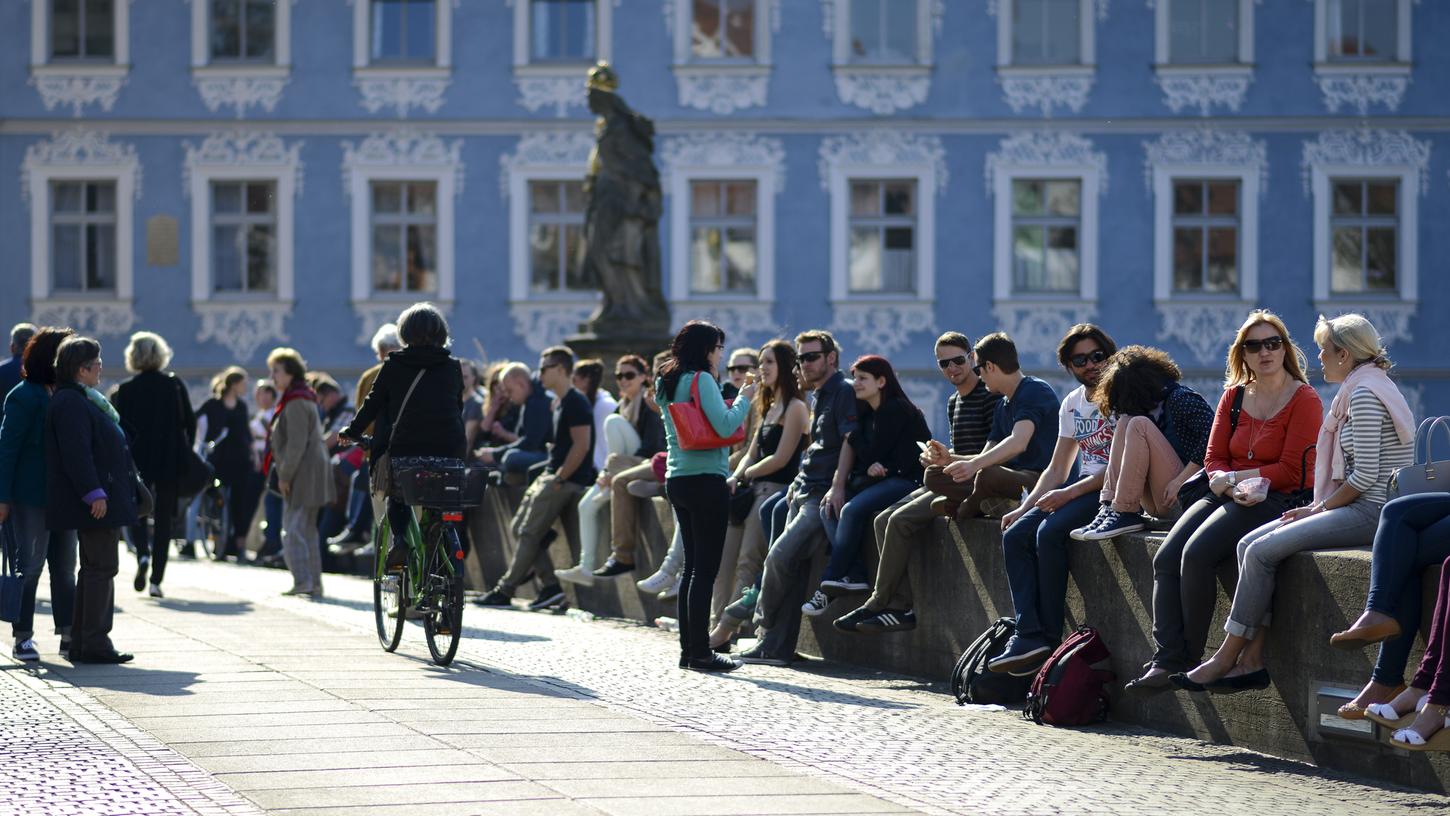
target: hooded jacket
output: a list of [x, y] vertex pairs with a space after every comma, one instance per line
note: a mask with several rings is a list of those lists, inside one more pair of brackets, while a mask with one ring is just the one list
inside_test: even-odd
[[[375, 424], [370, 456], [374, 460], [385, 451], [394, 456], [428, 456], [464, 458], [466, 441], [462, 416], [463, 384], [460, 364], [446, 349], [430, 346], [407, 348], [389, 355], [352, 422], [341, 434], [354, 439], [360, 438], [369, 424]], [[399, 411], [419, 371], [423, 372], [399, 422]]]
[[[137, 524], [136, 471], [126, 437], [118, 425], [87, 397], [85, 391], [73, 382], [58, 385], [48, 405], [45, 426], [47, 528], [53, 530], [115, 528]], [[89, 503], [96, 498], [106, 498], [108, 511], [100, 520], [90, 516]]]

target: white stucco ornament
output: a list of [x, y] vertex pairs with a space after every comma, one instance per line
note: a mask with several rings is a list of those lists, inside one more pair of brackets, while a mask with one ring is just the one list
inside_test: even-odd
[[414, 77], [403, 75], [369, 75], [357, 76], [354, 82], [362, 96], [361, 104], [369, 113], [376, 113], [389, 108], [393, 109], [399, 119], [406, 119], [414, 108], [435, 114], [443, 105], [445, 93], [452, 80], [445, 77]]
[[999, 327], [1012, 338], [1020, 355], [1043, 364], [1055, 363], [1056, 348], [1062, 337], [1064, 327], [1091, 321], [1097, 312], [1095, 306], [1090, 304], [1035, 303], [1018, 301], [1014, 302], [1000, 302], [992, 308]]
[[88, 105], [99, 105], [102, 110], [110, 112], [127, 77], [110, 75], [81, 76], [69, 75], [41, 75], [31, 77], [29, 83], [36, 88], [47, 111], [69, 107], [73, 117], [79, 118]]
[[1175, 340], [1183, 344], [1200, 364], [1207, 365], [1223, 362], [1227, 349], [1227, 338], [1232, 338], [1248, 313], [1248, 307], [1240, 303], [1202, 303], [1165, 301], [1156, 305], [1162, 322], [1157, 335], [1159, 341]]
[[833, 316], [830, 330], [837, 335], [852, 334], [855, 338], [855, 345], [863, 353], [875, 353], [889, 356], [905, 348], [916, 333], [936, 334], [934, 304], [927, 302], [871, 302], [840, 302], [833, 304]]
[[510, 304], [510, 312], [514, 322], [515, 332], [524, 342], [527, 349], [541, 349], [562, 343], [566, 337], [578, 332], [582, 323], [591, 315], [597, 305], [593, 302], [567, 302], [553, 303], [543, 301], [539, 302], [517, 302]]
[[871, 129], [844, 136], [832, 136], [823, 140], [819, 151], [818, 168], [822, 189], [830, 194], [831, 168], [839, 164], [886, 166], [902, 164], [929, 164], [933, 167], [937, 195], [945, 190], [949, 177], [944, 144], [938, 136], [922, 135], [899, 130]]
[[81, 335], [114, 337], [127, 335], [137, 323], [137, 317], [130, 302], [76, 302], [57, 300], [37, 304], [30, 320], [37, 325], [68, 326]]
[[509, 197], [512, 178], [515, 172], [535, 168], [579, 167], [581, 178], [587, 169], [588, 160], [594, 145], [594, 139], [591, 133], [583, 130], [556, 130], [534, 132], [523, 135], [512, 153], [506, 153], [499, 156], [500, 174], [500, 194], [506, 201]]
[[863, 69], [844, 69], [836, 71], [835, 82], [838, 94], [842, 102], [885, 116], [923, 104], [926, 100], [930, 90], [931, 80], [930, 73], [906, 74], [885, 71], [875, 72]]
[[298, 141], [289, 146], [275, 133], [243, 131], [210, 134], [199, 146], [185, 140], [182, 144], [185, 155], [183, 166], [183, 196], [190, 197], [190, 179], [193, 171], [200, 166], [214, 167], [283, 168], [294, 174], [295, 194], [300, 195], [303, 190], [303, 164], [300, 157], [302, 142]]
[[1341, 74], [1325, 74], [1315, 77], [1322, 94], [1325, 106], [1330, 113], [1338, 113], [1342, 107], [1356, 112], [1361, 116], [1366, 116], [1372, 107], [1379, 105], [1391, 112], [1397, 111], [1410, 82], [1409, 75]]
[[1188, 130], [1167, 131], [1153, 142], [1143, 142], [1145, 154], [1144, 177], [1145, 187], [1150, 194], [1153, 190], [1154, 168], [1163, 165], [1205, 165], [1256, 168], [1259, 176], [1259, 192], [1261, 197], [1267, 193], [1269, 177], [1269, 166], [1266, 143], [1262, 140], [1255, 140], [1247, 132], [1204, 127]]
[[33, 143], [26, 150], [21, 166], [20, 181], [22, 197], [28, 201], [30, 197], [30, 170], [44, 167], [88, 167], [121, 168], [134, 175], [134, 198], [139, 202], [142, 191], [142, 168], [135, 147], [131, 144], [112, 142], [107, 132], [81, 127], [69, 129], [53, 132], [50, 139]]
[[283, 323], [291, 314], [291, 304], [269, 303], [197, 303], [194, 307], [202, 320], [196, 338], [198, 342], [215, 341], [230, 351], [232, 363], [245, 365], [257, 362], [255, 355], [265, 342], [285, 343], [290, 339]]
[[762, 107], [767, 104], [769, 77], [765, 72], [754, 73], [718, 71], [701, 71], [681, 69], [676, 72], [677, 76], [679, 105], [720, 115], [727, 115], [739, 110], [755, 107]]
[[584, 83], [579, 76], [517, 76], [514, 81], [519, 93], [518, 104], [532, 112], [553, 108], [555, 116], [563, 119], [571, 107], [584, 108], [588, 100]]
[[1420, 196], [1427, 195], [1429, 186], [1428, 171], [1432, 143], [1415, 139], [1408, 131], [1366, 128], [1323, 131], [1315, 141], [1304, 143], [1301, 161], [1302, 182], [1305, 195], [1312, 194], [1311, 176], [1315, 165], [1374, 167], [1408, 166], [1417, 170], [1420, 177]]
[[1108, 166], [1106, 154], [1097, 150], [1092, 142], [1079, 134], [1054, 130], [1037, 130], [1015, 133], [1000, 141], [998, 149], [987, 156], [984, 168], [987, 195], [994, 195], [996, 175], [1001, 167], [1078, 167], [1086, 165], [1095, 169], [1099, 178], [1099, 197], [1106, 195], [1109, 183]]
[[285, 77], [218, 76], [196, 75], [193, 81], [208, 110], [215, 112], [224, 108], [233, 108], [237, 119], [243, 118], [248, 108], [255, 106], [270, 113], [275, 109], [289, 80]]
[[1196, 74], [1160, 72], [1154, 80], [1163, 91], [1165, 104], [1175, 113], [1197, 109], [1199, 116], [1208, 117], [1216, 105], [1232, 112], [1239, 112], [1253, 78], [1250, 73], [1208, 73]]
[[998, 81], [1003, 90], [1005, 101], [1015, 114], [1034, 108], [1038, 108], [1044, 117], [1050, 117], [1055, 108], [1062, 107], [1076, 113], [1080, 112], [1086, 104], [1094, 84], [1094, 76], [1082, 74], [999, 76]]
[[659, 149], [662, 185], [668, 188], [672, 171], [678, 167], [712, 167], [727, 168], [745, 166], [763, 166], [771, 168], [774, 176], [775, 191], [778, 195], [786, 186], [786, 166], [783, 140], [772, 137], [762, 137], [752, 133], [733, 131], [722, 131], [711, 133], [697, 133], [666, 139]]

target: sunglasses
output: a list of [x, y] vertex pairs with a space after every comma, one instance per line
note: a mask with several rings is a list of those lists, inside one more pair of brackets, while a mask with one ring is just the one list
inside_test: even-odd
[[945, 370], [952, 366], [962, 366], [966, 364], [968, 359], [965, 354], [950, 358], [938, 359], [937, 362], [940, 369]]
[[1261, 340], [1245, 340], [1239, 345], [1243, 350], [1250, 354], [1257, 354], [1262, 350], [1277, 351], [1283, 347], [1284, 341], [1281, 336], [1272, 336]]
[[756, 368], [752, 365], [747, 364], [743, 365], [735, 365], [727, 367], [727, 371], [731, 373], [748, 373]]
[[555, 367], [559, 367], [562, 365], [558, 363], [547, 363], [545, 364], [541, 364], [538, 368], [538, 372], [541, 373]]
[[632, 381], [641, 375], [637, 372], [629, 370], [623, 371], [616, 371], [614, 375], [617, 381]]
[[1100, 349], [1087, 354], [1078, 354], [1072, 356], [1068, 359], [1073, 368], [1080, 368], [1084, 367], [1090, 363], [1102, 363], [1108, 359], [1109, 355]]
[[980, 376], [982, 372], [983, 368], [983, 364], [977, 364], [972, 366], [971, 370], [974, 375]]
[[819, 351], [799, 353], [797, 360], [797, 365], [813, 363], [825, 356], [825, 352]]

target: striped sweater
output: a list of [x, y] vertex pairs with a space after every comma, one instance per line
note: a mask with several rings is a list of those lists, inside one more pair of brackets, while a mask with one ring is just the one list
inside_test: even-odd
[[1351, 395], [1348, 416], [1339, 430], [1338, 443], [1344, 452], [1345, 482], [1361, 492], [1361, 500], [1382, 504], [1388, 500], [1388, 481], [1394, 470], [1412, 464], [1414, 458], [1413, 443], [1401, 443], [1386, 407], [1369, 388], [1360, 386]]

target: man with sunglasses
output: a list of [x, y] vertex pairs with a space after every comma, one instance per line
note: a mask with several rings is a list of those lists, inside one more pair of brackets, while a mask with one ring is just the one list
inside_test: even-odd
[[1096, 516], [1114, 428], [1113, 419], [1103, 416], [1090, 396], [1117, 347], [1111, 337], [1094, 324], [1075, 324], [1058, 345], [1058, 361], [1079, 384], [1062, 402], [1058, 414], [1058, 435], [1050, 462], [1020, 506], [1002, 517], [1004, 560], [1016, 614], [1017, 630], [1001, 653], [988, 660], [989, 670], [1022, 676], [1036, 671], [1061, 637], [1068, 577], [1067, 547], [1071, 530], [1089, 522]]
[[[874, 634], [915, 629], [914, 603], [907, 576], [907, 564], [912, 553], [919, 544], [935, 540], [928, 534], [935, 513], [930, 505], [937, 495], [923, 486], [877, 515], [874, 525], [879, 554], [878, 569], [873, 593], [863, 606], [834, 621], [833, 625], [842, 631]], [[938, 471], [953, 460], [953, 453], [964, 456], [980, 452], [986, 445], [995, 409], [1002, 397], [991, 392], [972, 369], [974, 358], [971, 341], [962, 333], [946, 332], [938, 339], [935, 346], [936, 363], [943, 375], [956, 389], [947, 402], [952, 445], [951, 450], [936, 440], [929, 441], [920, 458], [924, 468]]]
[[756, 646], [739, 656], [743, 663], [785, 665], [793, 660], [801, 621], [801, 608], [808, 596], [811, 560], [826, 541], [820, 505], [831, 486], [845, 437], [857, 427], [856, 397], [849, 381], [839, 369], [839, 348], [830, 332], [814, 329], [796, 336], [797, 364], [803, 386], [815, 392], [810, 444], [802, 456], [797, 477], [788, 488], [786, 520], [782, 530], [769, 548], [754, 617], [762, 633]]
[[727, 376], [721, 387], [722, 397], [727, 400], [733, 400], [738, 394], [740, 389], [745, 383], [748, 374], [757, 372], [758, 366], [758, 359], [756, 351], [750, 348], [741, 347], [730, 353], [725, 371]]

